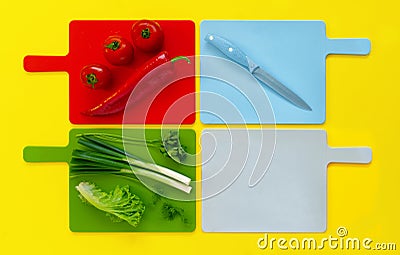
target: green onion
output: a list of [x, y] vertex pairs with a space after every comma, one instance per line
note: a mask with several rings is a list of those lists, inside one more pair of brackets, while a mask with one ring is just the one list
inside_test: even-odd
[[[179, 134], [177, 130], [171, 130], [161, 139], [143, 139], [107, 133], [86, 133], [77, 136], [84, 137], [89, 140], [91, 139], [95, 143], [110, 142], [114, 143], [134, 145], [141, 146], [145, 146], [153, 148], [158, 148], [161, 153], [166, 157], [172, 158], [180, 162], [184, 162], [187, 157], [186, 147], [180, 144], [179, 138]], [[126, 153], [119, 148], [113, 148], [124, 154]], [[132, 154], [128, 156], [133, 156]]]
[[[73, 150], [72, 157], [70, 163], [70, 170], [72, 174], [81, 173], [97, 173], [128, 174], [133, 174], [135, 179], [141, 176], [149, 178], [156, 181], [170, 186], [190, 194], [192, 187], [190, 185], [191, 179], [184, 175], [162, 166], [153, 163], [147, 162], [135, 156], [125, 152], [124, 150], [109, 142], [120, 143], [124, 138], [116, 135], [103, 133], [79, 134], [77, 143], [82, 147]], [[138, 140], [130, 138], [129, 142], [137, 142]], [[151, 140], [151, 144], [156, 144], [158, 140]]]
[[189, 194], [192, 188], [192, 187], [183, 183], [177, 181], [160, 174], [158, 174], [154, 172], [145, 170], [138, 168], [132, 168], [132, 172], [137, 176], [140, 176], [149, 178], [180, 190], [185, 192]]
[[189, 185], [191, 181], [192, 180], [188, 177], [184, 175], [178, 173], [170, 169], [154, 164], [146, 162], [141, 161], [136, 159], [127, 159], [130, 164], [130, 165], [149, 170], [159, 173], [172, 178], [187, 185]]

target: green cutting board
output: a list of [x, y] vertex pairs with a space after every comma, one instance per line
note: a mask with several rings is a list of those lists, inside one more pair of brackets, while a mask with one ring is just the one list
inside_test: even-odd
[[[193, 188], [186, 201], [173, 200], [158, 196], [152, 191], [147, 188], [139, 181], [122, 176], [110, 174], [83, 174], [78, 176], [70, 176], [69, 181], [69, 222], [70, 230], [74, 232], [193, 232], [196, 226], [196, 204], [195, 200], [196, 188], [194, 184], [190, 184]], [[129, 185], [131, 192], [140, 197], [144, 203], [146, 208], [143, 216], [138, 226], [134, 227], [125, 222], [116, 223], [111, 221], [105, 213], [86, 203], [82, 202], [75, 187], [82, 181], [86, 181], [94, 183], [103, 190], [108, 192], [114, 189], [117, 185], [122, 186]], [[76, 136], [85, 133], [103, 133], [122, 134], [122, 129], [72, 129], [69, 134], [69, 144], [64, 147], [34, 146], [28, 146], [24, 148], [23, 158], [27, 162], [70, 162], [73, 149], [79, 147]], [[187, 176], [194, 180], [196, 176], [195, 164], [189, 165], [177, 163], [173, 160], [162, 155], [157, 148], [149, 148], [150, 156], [155, 163], [174, 170]], [[189, 129], [179, 129], [180, 143], [184, 145], [187, 152], [194, 155], [196, 151], [196, 135], [194, 131]], [[162, 134], [160, 129], [124, 129], [124, 135], [128, 134], [136, 138], [144, 137], [147, 139], [161, 139]], [[171, 221], [164, 218], [161, 211], [164, 201], [178, 208], [183, 209], [185, 221], [178, 217]], [[144, 158], [148, 157], [148, 150], [142, 146], [136, 146], [135, 151], [136, 156]]]

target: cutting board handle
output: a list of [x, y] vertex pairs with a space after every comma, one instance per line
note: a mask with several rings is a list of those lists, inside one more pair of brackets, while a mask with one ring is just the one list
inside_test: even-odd
[[366, 55], [370, 53], [371, 45], [370, 40], [365, 38], [348, 38], [344, 39], [327, 39], [327, 54], [341, 54], [362, 55]]
[[372, 150], [368, 147], [360, 147], [338, 148], [334, 148], [328, 147], [327, 154], [327, 162], [328, 164], [333, 162], [340, 163], [357, 163], [366, 164], [371, 162], [372, 158]]
[[44, 56], [28, 55], [24, 57], [24, 59], [23, 63], [25, 71], [30, 72], [56, 72], [67, 71], [68, 61], [68, 55], [66, 56]]
[[26, 162], [68, 162], [70, 157], [71, 152], [68, 146], [67, 147], [63, 147], [39, 146], [28, 146], [24, 148], [23, 153], [23, 157]]

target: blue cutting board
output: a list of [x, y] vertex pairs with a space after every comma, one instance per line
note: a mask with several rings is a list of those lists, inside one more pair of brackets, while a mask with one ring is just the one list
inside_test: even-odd
[[[206, 20], [201, 23], [200, 30], [200, 67], [201, 72], [200, 85], [200, 117], [202, 122], [206, 124], [269, 124], [273, 123], [282, 124], [320, 124], [325, 122], [326, 102], [326, 57], [330, 54], [344, 54], [365, 55], [370, 52], [370, 41], [366, 39], [330, 39], [326, 37], [326, 24], [322, 21], [226, 21]], [[312, 111], [306, 111], [295, 107], [264, 85], [258, 82], [248, 73], [246, 78], [246, 70], [240, 66], [229, 65], [220, 60], [211, 61], [209, 56], [215, 56], [227, 61], [227, 57], [203, 39], [209, 33], [219, 35], [229, 40], [237, 46], [244, 52], [256, 63], [296, 93], [311, 106]], [[231, 81], [224, 81], [225, 77], [230, 77]]]

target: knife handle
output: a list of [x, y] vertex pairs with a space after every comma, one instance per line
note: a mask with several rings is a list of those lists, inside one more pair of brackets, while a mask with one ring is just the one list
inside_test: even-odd
[[247, 69], [248, 67], [249, 69], [247, 56], [237, 47], [232, 43], [224, 38], [221, 37], [213, 34], [207, 34], [205, 38], [205, 42], [206, 41], [215, 47], [232, 60], [246, 67]]

